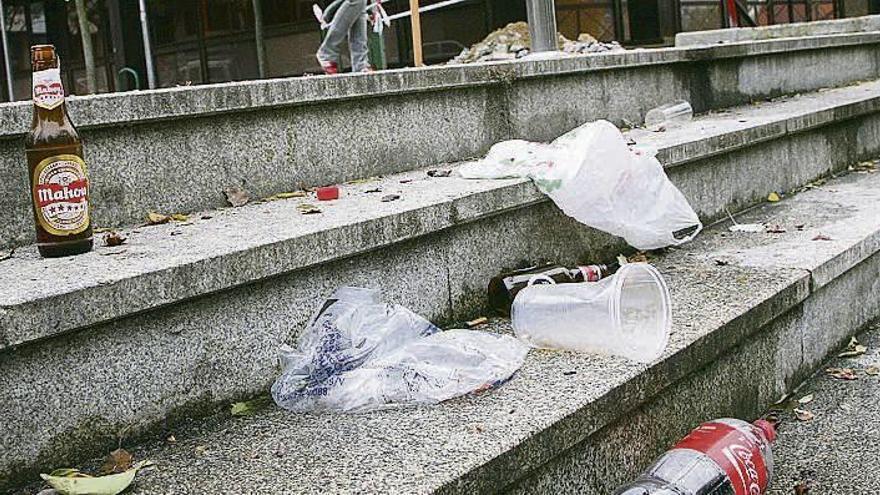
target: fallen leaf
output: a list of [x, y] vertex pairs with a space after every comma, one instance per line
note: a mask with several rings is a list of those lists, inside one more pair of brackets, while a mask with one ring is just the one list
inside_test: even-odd
[[179, 213], [171, 214], [171, 218], [175, 221], [180, 222], [185, 222], [189, 220], [189, 216], [184, 214]]
[[236, 187], [227, 188], [224, 192], [230, 205], [234, 207], [240, 207], [246, 205], [250, 200], [249, 194], [243, 190]]
[[273, 198], [282, 199], [300, 198], [307, 197], [307, 193], [303, 191], [295, 191], [293, 192], [285, 192], [274, 195]]
[[767, 197], [767, 201], [768, 201], [773, 203], [778, 202], [782, 199], [781, 198], [779, 194], [775, 192], [771, 192]]
[[483, 325], [488, 323], [488, 321], [489, 321], [487, 317], [482, 317], [469, 321], [466, 323], [469, 328], [472, 328]]
[[562, 375], [567, 376], [572, 376], [576, 374], [578, 372], [574, 371], [566, 371], [562, 373], [564, 374]]
[[167, 442], [173, 444], [177, 442], [176, 437], [172, 434], [173, 435], [169, 435], [166, 440]]
[[827, 374], [834, 378], [842, 380], [857, 380], [857, 376], [853, 370], [849, 368], [829, 368], [825, 370]]
[[798, 400], [798, 403], [802, 405], [806, 405], [814, 400], [814, 394], [810, 394], [803, 397]]
[[305, 215], [314, 214], [319, 214], [323, 212], [316, 206], [312, 204], [308, 203], [303, 203], [298, 205], [297, 204], [297, 208], [301, 214]]
[[105, 247], [111, 247], [119, 246], [127, 242], [127, 238], [114, 231], [110, 231], [105, 234], [103, 238]]
[[808, 495], [812, 487], [812, 483], [808, 482], [801, 482], [794, 486], [794, 491], [795, 495]]
[[213, 218], [213, 216], [209, 215], [202, 215], [200, 218], [203, 220], [208, 220]]
[[401, 196], [397, 194], [391, 194], [389, 195], [383, 196], [381, 199], [382, 202], [390, 202], [395, 201], [401, 198]]
[[800, 231], [804, 230], [805, 226], [805, 224], [797, 224], [799, 225], [795, 225], [795, 228]]
[[872, 365], [865, 369], [865, 372], [867, 375], [874, 376], [880, 375], [880, 366]]
[[103, 475], [112, 474], [116, 474], [124, 472], [131, 468], [133, 463], [133, 457], [127, 450], [119, 448], [110, 453], [106, 458], [99, 472]]
[[714, 259], [715, 264], [719, 266], [727, 266], [729, 265], [729, 261], [721, 259]]
[[205, 454], [207, 450], [207, 446], [202, 445], [195, 447], [195, 449], [194, 450], [197, 455], [203, 455]]
[[780, 225], [776, 224], [772, 225], [767, 225], [765, 231], [768, 233], [784, 233], [788, 231], [785, 228]]
[[382, 189], [380, 188], [374, 188], [372, 189], [366, 190], [365, 193], [377, 193], [382, 192]]
[[833, 239], [829, 236], [821, 233], [817, 235], [811, 240], [816, 241], [830, 241]]
[[811, 421], [816, 417], [811, 411], [796, 408], [794, 411], [795, 416], [798, 420], [804, 422]]
[[250, 415], [254, 412], [246, 402], [238, 402], [231, 405], [231, 416], [243, 416]]
[[846, 358], [855, 357], [867, 353], [867, 347], [863, 345], [859, 344], [858, 340], [854, 337], [853, 337], [847, 347], [844, 351], [838, 354], [838, 357], [842, 358]]
[[752, 223], [750, 224], [737, 224], [729, 227], [729, 231], [734, 232], [757, 233], [765, 232], [766, 227], [760, 223]]
[[429, 170], [426, 174], [430, 177], [448, 177], [452, 174], [452, 170]]
[[148, 224], [153, 225], [165, 224], [171, 221], [171, 217], [167, 215], [162, 214], [153, 212], [149, 212], [147, 216]]
[[413, 182], [413, 179], [409, 178], [410, 179], [401, 179], [398, 183], [405, 184]]
[[50, 474], [40, 474], [41, 478], [59, 492], [65, 495], [116, 495], [128, 488], [139, 470], [154, 466], [151, 461], [141, 461], [125, 472], [99, 477], [92, 477], [81, 473], [77, 470], [64, 470], [65, 476], [59, 476], [59, 469]]

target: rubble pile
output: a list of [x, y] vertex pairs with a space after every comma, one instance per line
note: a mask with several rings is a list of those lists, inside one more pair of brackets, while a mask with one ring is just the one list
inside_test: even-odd
[[[492, 61], [510, 60], [522, 58], [530, 53], [531, 43], [528, 24], [524, 22], [515, 22], [488, 35], [485, 39], [469, 48], [448, 62], [453, 65]], [[562, 34], [558, 34], [558, 46], [560, 51], [571, 54], [594, 53], [623, 50], [622, 46], [616, 41], [608, 43], [600, 42], [587, 33], [582, 33], [576, 41], [565, 38]]]

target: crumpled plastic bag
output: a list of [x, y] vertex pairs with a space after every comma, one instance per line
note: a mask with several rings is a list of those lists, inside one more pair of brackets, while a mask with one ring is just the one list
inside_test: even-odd
[[528, 347], [513, 337], [469, 330], [452, 330], [443, 332], [422, 317], [401, 306], [382, 303], [378, 292], [367, 289], [342, 288], [326, 301], [298, 342], [297, 348], [283, 347], [280, 354], [283, 371], [270, 390], [277, 405], [289, 410], [300, 412], [328, 410], [346, 412], [357, 412], [411, 405], [435, 404], [455, 397], [496, 387], [510, 378], [523, 363]]
[[472, 179], [490, 179], [530, 177], [541, 191], [549, 196], [563, 212], [586, 225], [623, 238], [636, 249], [647, 250], [682, 244], [694, 238], [702, 229], [702, 224], [684, 196], [669, 180], [658, 160], [648, 150], [631, 150], [619, 130], [609, 122], [601, 120], [582, 125], [548, 144], [517, 140], [501, 142], [492, 147], [485, 159], [462, 166], [458, 171], [461, 176]]

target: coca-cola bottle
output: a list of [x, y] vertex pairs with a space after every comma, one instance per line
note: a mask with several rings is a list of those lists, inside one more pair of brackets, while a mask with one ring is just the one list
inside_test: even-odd
[[770, 444], [776, 439], [775, 427], [767, 421], [759, 420], [752, 424], [736, 419], [720, 419], [705, 423], [694, 430], [663, 455], [634, 483], [618, 489], [614, 495], [760, 495], [766, 492], [773, 470], [773, 460]]
[[509, 315], [512, 303], [517, 293], [524, 288], [536, 284], [556, 284], [563, 283], [596, 282], [616, 272], [619, 267], [618, 263], [607, 265], [592, 265], [580, 266], [572, 269], [553, 263], [548, 263], [540, 265], [517, 270], [494, 277], [490, 282], [488, 288], [488, 299], [491, 308], [502, 315]]

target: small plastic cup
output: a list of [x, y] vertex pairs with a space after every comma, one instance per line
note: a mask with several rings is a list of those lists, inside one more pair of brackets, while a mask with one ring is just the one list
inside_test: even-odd
[[652, 130], [658, 130], [663, 126], [671, 126], [689, 121], [693, 118], [693, 109], [689, 102], [683, 100], [679, 100], [674, 102], [657, 107], [648, 111], [645, 117], [645, 128]]
[[551, 285], [534, 285], [521, 290], [514, 300], [511, 315], [514, 331], [518, 337], [533, 347], [570, 350], [622, 356], [640, 362], [650, 362], [660, 357], [667, 345], [671, 326], [671, 308], [669, 291], [660, 273], [653, 266], [643, 263], [625, 264], [615, 275], [597, 282]]

